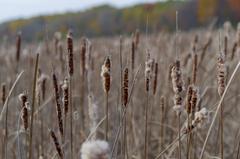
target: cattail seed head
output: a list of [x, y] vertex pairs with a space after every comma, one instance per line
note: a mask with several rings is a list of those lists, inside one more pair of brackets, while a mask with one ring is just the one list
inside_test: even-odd
[[21, 43], [21, 32], [18, 32], [16, 39], [16, 61], [18, 62], [20, 59]]
[[2, 92], [1, 97], [2, 104], [4, 104], [6, 99], [6, 84], [4, 83], [2, 83], [1, 88]]
[[129, 83], [128, 78], [128, 68], [125, 68], [124, 72], [123, 81], [123, 105], [126, 106], [128, 102], [128, 81]]
[[198, 88], [194, 86], [192, 89], [191, 105], [191, 112], [193, 119], [194, 117], [194, 116], [198, 102], [199, 98]]
[[72, 76], [74, 71], [73, 56], [73, 42], [72, 33], [70, 30], [67, 36], [67, 42], [68, 56], [69, 73], [70, 76]]
[[63, 101], [64, 109], [65, 117], [68, 112], [69, 97], [69, 96], [68, 81], [69, 80], [65, 79], [63, 85], [62, 84], [63, 96]]
[[159, 63], [155, 62], [155, 66], [154, 75], [153, 88], [153, 93], [155, 96], [157, 88], [158, 74], [158, 64]]
[[218, 88], [218, 92], [220, 96], [222, 96], [224, 92], [225, 88], [226, 74], [226, 67], [225, 63], [224, 54], [221, 53], [219, 57], [218, 56], [217, 69], [217, 76]]
[[87, 141], [82, 144], [81, 151], [81, 159], [109, 159], [110, 156], [109, 155], [110, 150], [109, 147], [108, 143], [105, 141], [98, 140], [94, 140], [92, 141]]
[[153, 58], [152, 60], [149, 53], [147, 53], [147, 58], [145, 64], [145, 86], [146, 92], [148, 92], [150, 88], [150, 80], [152, 76], [153, 68], [153, 62], [154, 64]]
[[104, 90], [107, 94], [108, 93], [110, 89], [111, 79], [110, 71], [111, 69], [111, 61], [109, 57], [109, 55], [105, 60], [104, 64], [102, 65], [101, 78], [102, 76]]
[[62, 149], [59, 143], [58, 139], [55, 134], [54, 131], [50, 130], [50, 135], [52, 139], [55, 146], [57, 152], [60, 158], [61, 159], [63, 159], [63, 154]]
[[136, 48], [135, 44], [134, 39], [132, 39], [131, 48], [131, 66], [132, 70], [134, 70], [135, 62], [135, 48]]
[[192, 85], [189, 85], [188, 88], [186, 98], [186, 110], [189, 115], [191, 112], [191, 106], [192, 94], [193, 90]]
[[62, 116], [62, 112], [60, 102], [60, 96], [59, 92], [58, 81], [56, 76], [54, 72], [52, 75], [54, 90], [55, 96], [56, 106], [58, 121], [59, 130], [61, 135], [63, 135], [63, 125]]
[[86, 38], [83, 38], [83, 42], [81, 46], [81, 74], [84, 75], [85, 69], [86, 65], [85, 67], [86, 63], [86, 56], [87, 46], [87, 42]]
[[27, 95], [24, 93], [20, 93], [18, 97], [21, 102], [22, 111], [21, 118], [23, 122], [24, 129], [27, 130], [28, 126], [28, 107], [29, 103], [27, 101]]
[[173, 88], [173, 90], [175, 93], [179, 93], [183, 91], [184, 90], [182, 78], [182, 73], [180, 67], [180, 62], [178, 59], [175, 64], [173, 66], [171, 72], [171, 76]]

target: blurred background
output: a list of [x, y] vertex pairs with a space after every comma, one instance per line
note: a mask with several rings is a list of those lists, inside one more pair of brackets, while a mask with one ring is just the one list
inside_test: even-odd
[[235, 27], [240, 19], [240, 0], [157, 0], [88, 0], [7, 0], [0, 0], [0, 41], [4, 38], [15, 39], [16, 33], [21, 30], [24, 41], [36, 41], [43, 40], [46, 34], [51, 37], [56, 31], [62, 32], [64, 35], [70, 27], [73, 30], [76, 37], [85, 36], [89, 37], [104, 36], [112, 36], [122, 34], [130, 34], [139, 28], [144, 33], [148, 25], [148, 32], [173, 31], [175, 27], [175, 11], [179, 10], [179, 25], [181, 30], [188, 30], [205, 27], [219, 27], [226, 21], [230, 21]]

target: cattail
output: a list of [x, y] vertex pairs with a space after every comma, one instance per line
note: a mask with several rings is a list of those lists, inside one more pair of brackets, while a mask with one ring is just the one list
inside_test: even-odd
[[224, 37], [224, 50], [223, 50], [225, 58], [227, 57], [228, 45], [228, 34], [226, 33]]
[[173, 66], [171, 72], [171, 76], [173, 88], [173, 90], [175, 93], [179, 93], [183, 91], [184, 87], [183, 88], [182, 73], [180, 67], [180, 62], [178, 59], [175, 64]]
[[178, 59], [175, 64], [173, 66], [171, 71], [171, 75], [173, 88], [174, 94], [175, 92], [174, 99], [174, 110], [178, 113], [179, 113], [183, 110], [182, 103], [182, 99], [181, 94], [184, 89], [183, 85], [181, 69], [180, 68], [180, 62]]
[[217, 76], [218, 88], [218, 92], [220, 96], [222, 96], [224, 92], [225, 88], [226, 74], [226, 68], [225, 63], [224, 54], [220, 53], [220, 56], [218, 57], [217, 68]]
[[198, 56], [195, 52], [193, 55], [193, 61], [192, 66], [193, 64], [192, 68], [193, 66], [192, 71], [192, 84], [195, 84], [196, 82], [197, 74], [198, 60]]
[[194, 86], [190, 85], [188, 87], [186, 98], [186, 108], [187, 114], [190, 114], [191, 112], [191, 103], [192, 99], [193, 87]]
[[19, 99], [21, 102], [22, 111], [22, 115], [21, 117], [23, 121], [24, 129], [27, 130], [28, 126], [28, 108], [27, 110], [29, 103], [27, 101], [27, 95], [25, 93], [21, 93], [18, 97], [19, 97]]
[[54, 90], [55, 96], [56, 106], [58, 121], [59, 130], [61, 135], [63, 136], [63, 127], [62, 114], [60, 102], [60, 97], [58, 83], [57, 78], [54, 72], [52, 75]]
[[21, 33], [20, 31], [17, 35], [16, 40], [16, 61], [18, 62], [20, 59], [21, 43]]
[[72, 76], [74, 71], [73, 55], [73, 42], [72, 33], [70, 30], [67, 36], [67, 42], [68, 56], [69, 73], [70, 76]]
[[154, 75], [153, 88], [153, 93], [155, 96], [157, 88], [158, 74], [158, 64], [159, 63], [155, 62], [155, 66]]
[[49, 130], [50, 131], [50, 135], [52, 139], [55, 146], [57, 152], [60, 158], [61, 159], [63, 159], [63, 154], [62, 149], [56, 136], [54, 132], [55, 131]]
[[65, 79], [63, 85], [62, 84], [63, 96], [63, 101], [64, 109], [65, 117], [68, 112], [69, 98], [69, 94], [68, 83], [67, 79]]
[[126, 106], [128, 102], [128, 81], [129, 83], [128, 76], [128, 68], [125, 68], [123, 78], [123, 105]]
[[232, 49], [231, 57], [231, 61], [232, 59], [233, 61], [235, 54], [236, 51], [238, 46], [237, 42], [234, 42]]
[[109, 151], [110, 153], [110, 149], [108, 143], [105, 141], [98, 140], [94, 140], [92, 141], [87, 141], [82, 144], [81, 151], [81, 159], [108, 159], [110, 158]]
[[193, 119], [194, 117], [194, 116], [198, 102], [199, 98], [198, 88], [197, 87], [193, 87], [192, 90], [191, 105], [191, 112]]
[[6, 84], [4, 83], [2, 83], [1, 88], [2, 92], [1, 97], [2, 104], [4, 104], [6, 99]]
[[105, 60], [104, 64], [102, 66], [101, 76], [103, 80], [103, 87], [105, 92], [108, 93], [110, 89], [111, 79], [110, 70], [111, 72], [111, 61], [109, 57], [108, 56]]
[[153, 61], [154, 63], [153, 58], [152, 60], [149, 53], [147, 53], [147, 59], [145, 63], [145, 88], [146, 92], [148, 92], [150, 88], [150, 80], [152, 75], [153, 65]]
[[136, 48], [135, 43], [132, 37], [131, 48], [131, 66], [132, 70], [134, 70], [135, 62], [135, 46]]
[[86, 38], [83, 38], [83, 42], [81, 46], [81, 54], [80, 52], [81, 56], [81, 73], [84, 77], [85, 69], [86, 65], [85, 67], [86, 59], [86, 54], [87, 46], [87, 42]]

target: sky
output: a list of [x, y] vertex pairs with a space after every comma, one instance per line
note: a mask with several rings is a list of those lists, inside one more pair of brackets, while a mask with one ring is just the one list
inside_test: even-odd
[[48, 14], [61, 13], [69, 11], [77, 11], [86, 9], [95, 6], [103, 4], [110, 4], [116, 7], [121, 7], [128, 6], [139, 3], [161, 1], [159, 0], [0, 0], [0, 23], [6, 21], [19, 18], [25, 18], [32, 17], [37, 15]]

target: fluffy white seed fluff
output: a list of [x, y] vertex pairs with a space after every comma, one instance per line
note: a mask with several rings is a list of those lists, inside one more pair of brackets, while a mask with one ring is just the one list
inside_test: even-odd
[[195, 113], [195, 118], [193, 122], [193, 126], [194, 125], [200, 128], [205, 124], [206, 124], [206, 123], [209, 119], [209, 113], [207, 109], [206, 108], [202, 108], [201, 110]]
[[81, 159], [109, 159], [109, 153], [110, 151], [108, 143], [106, 141], [98, 140], [93, 140], [91, 141], [87, 141], [82, 144], [81, 151]]

